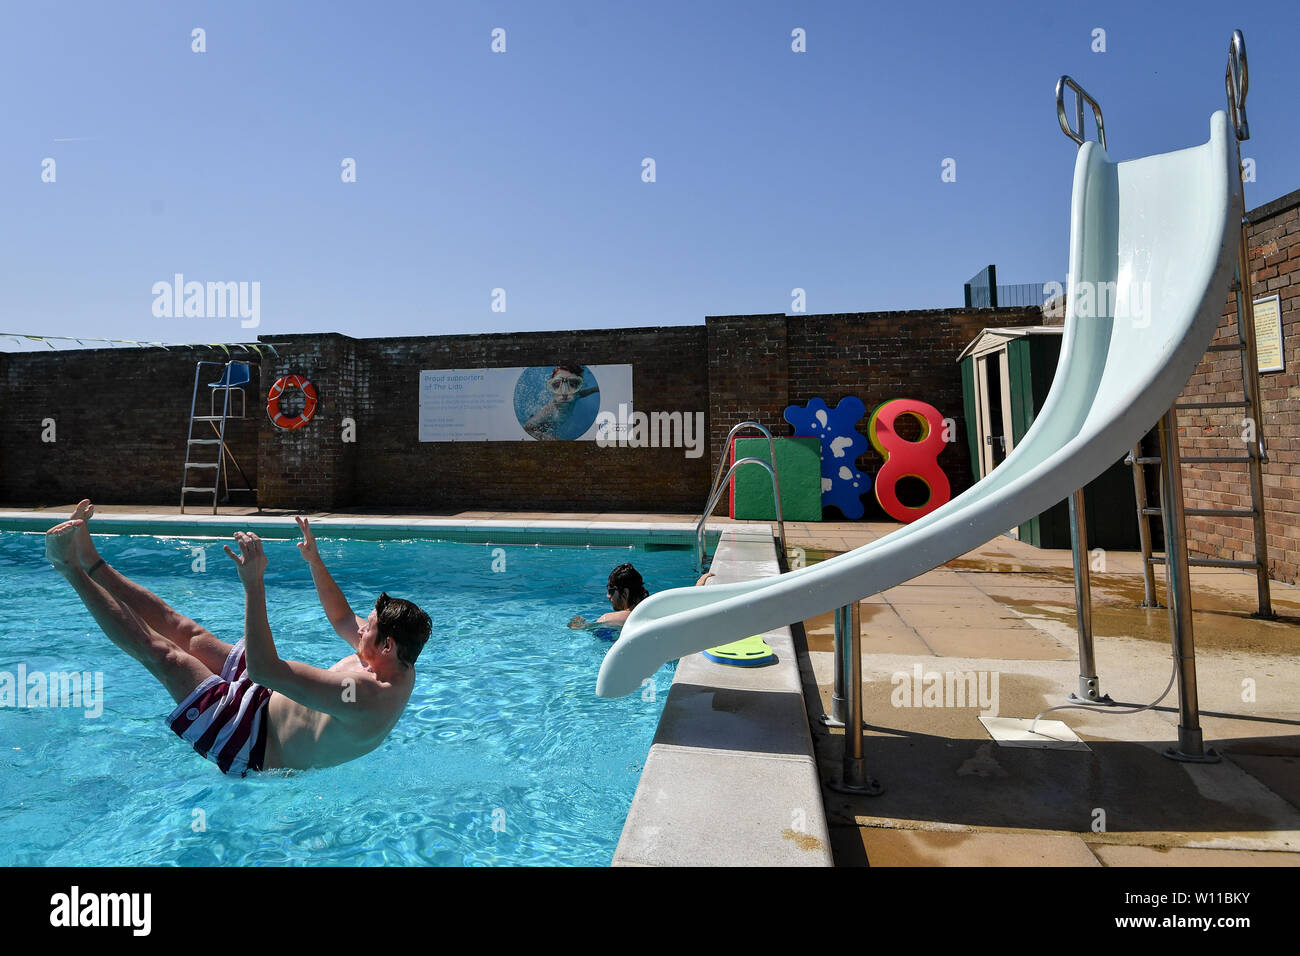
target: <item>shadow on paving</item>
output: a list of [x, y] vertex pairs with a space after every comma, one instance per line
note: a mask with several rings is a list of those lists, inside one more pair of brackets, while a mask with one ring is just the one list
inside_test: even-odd
[[[1300, 735], [1215, 740], [1208, 743], [1227, 757], [1220, 764], [1190, 764], [1170, 760], [1160, 753], [1170, 742], [1087, 741], [1092, 752], [999, 747], [993, 740], [957, 739], [870, 725], [865, 743], [866, 770], [886, 788], [879, 797], [856, 797], [825, 790], [827, 817], [832, 826], [853, 825], [857, 815], [929, 824], [1090, 832], [1098, 810], [1104, 811], [1106, 833], [1165, 831], [1258, 832], [1300, 830], [1300, 811], [1294, 804], [1298, 794], [1280, 795], [1259, 778], [1294, 779]], [[819, 730], [814, 732], [823, 782], [839, 779], [843, 736]], [[1255, 774], [1253, 763], [1276, 770]]]

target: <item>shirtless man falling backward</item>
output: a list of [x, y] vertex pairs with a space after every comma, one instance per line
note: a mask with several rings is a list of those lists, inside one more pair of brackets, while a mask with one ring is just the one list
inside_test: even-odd
[[105, 563], [95, 549], [87, 527], [95, 507], [84, 499], [68, 520], [47, 531], [46, 553], [53, 566], [67, 579], [106, 635], [158, 679], [179, 704], [167, 719], [168, 726], [229, 775], [274, 768], [327, 767], [355, 759], [378, 747], [397, 723], [409, 700], [415, 679], [414, 664], [431, 631], [430, 618], [413, 603], [382, 594], [366, 620], [355, 615], [322, 562], [307, 520], [297, 518], [304, 539], [297, 546], [310, 567], [319, 598], [334, 629], [357, 651], [326, 670], [278, 657], [268, 622], [264, 578], [267, 559], [260, 539], [252, 533], [234, 533], [240, 553], [224, 548], [237, 565], [246, 598], [244, 638], [232, 647]]

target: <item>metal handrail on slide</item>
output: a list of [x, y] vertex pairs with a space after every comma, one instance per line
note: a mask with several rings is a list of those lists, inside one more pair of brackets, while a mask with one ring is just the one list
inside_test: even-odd
[[[1077, 82], [1067, 75], [1062, 75], [1058, 80], [1055, 91], [1056, 109], [1059, 124], [1064, 133], [1079, 146], [1084, 145], [1084, 107], [1085, 103], [1091, 106], [1098, 132], [1098, 139], [1103, 149], [1107, 149], [1107, 144], [1101, 108], [1095, 99], [1086, 92]], [[1076, 126], [1072, 128], [1068, 119], [1064, 100], [1067, 87], [1076, 93], [1075, 111]]]
[[741, 430], [747, 428], [756, 429], [768, 439], [771, 463], [752, 457], [738, 460], [723, 474], [723, 467], [726, 462], [725, 454], [721, 456], [718, 469], [705, 508], [696, 528], [697, 569], [703, 571], [705, 553], [704, 528], [716, 505], [722, 490], [737, 468], [750, 463], [761, 465], [767, 470], [772, 480], [778, 525], [778, 540], [781, 555], [785, 556], [786, 542], [773, 436], [767, 428], [754, 421], [745, 421], [732, 428], [723, 444], [723, 450], [730, 448], [732, 438]]

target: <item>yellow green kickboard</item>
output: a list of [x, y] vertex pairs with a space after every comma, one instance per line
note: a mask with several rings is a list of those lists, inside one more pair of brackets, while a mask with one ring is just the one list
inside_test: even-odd
[[735, 642], [703, 651], [704, 656], [717, 663], [734, 666], [760, 666], [775, 662], [775, 655], [772, 649], [761, 636], [752, 636]]

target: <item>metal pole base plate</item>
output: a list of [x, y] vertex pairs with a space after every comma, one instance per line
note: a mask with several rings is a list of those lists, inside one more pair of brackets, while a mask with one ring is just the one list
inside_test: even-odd
[[[846, 726], [844, 721], [831, 715], [822, 714], [819, 718], [822, 725], [829, 728], [843, 728]], [[863, 729], [867, 729], [869, 725], [864, 720], [861, 725]]]
[[1072, 704], [1102, 707], [1111, 706], [1119, 706], [1119, 703], [1115, 701], [1107, 694], [1095, 699], [1090, 699], [1082, 697], [1073, 692], [1068, 695], [1067, 700]]
[[1194, 763], [1219, 763], [1222, 759], [1218, 752], [1211, 748], [1205, 749], [1203, 753], [1199, 755], [1185, 753], [1174, 747], [1169, 747], [1162, 751], [1163, 756], [1174, 761]]
[[872, 796], [878, 796], [884, 792], [884, 788], [874, 779], [867, 778], [862, 785], [849, 784], [839, 780], [828, 783], [828, 787], [832, 790], [837, 792], [851, 795]]
[[843, 727], [845, 715], [848, 709], [848, 703], [847, 699], [832, 692], [831, 703], [831, 710], [829, 714], [824, 714], [821, 719], [823, 724], [830, 727]]
[[1148, 603], [1144, 601], [1137, 606], [1142, 609], [1167, 609], [1166, 605], [1161, 604], [1157, 601], [1153, 603]]

